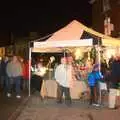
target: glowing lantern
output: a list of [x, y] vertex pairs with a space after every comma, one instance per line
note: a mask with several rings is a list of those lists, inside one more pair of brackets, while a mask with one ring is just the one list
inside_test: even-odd
[[78, 48], [76, 49], [74, 55], [75, 53], [75, 58], [76, 60], [80, 59], [83, 55], [83, 54], [80, 48]]

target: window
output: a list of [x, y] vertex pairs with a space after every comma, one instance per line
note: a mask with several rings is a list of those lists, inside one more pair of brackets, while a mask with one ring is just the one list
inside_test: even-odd
[[104, 24], [104, 34], [107, 35], [111, 35], [111, 33], [114, 29], [114, 26], [111, 22], [111, 18], [109, 17], [105, 17]]

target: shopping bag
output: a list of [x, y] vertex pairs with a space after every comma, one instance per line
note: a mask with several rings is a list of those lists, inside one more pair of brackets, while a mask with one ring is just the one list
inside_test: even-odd
[[102, 90], [107, 90], [107, 84], [104, 82], [99, 82], [99, 89]]

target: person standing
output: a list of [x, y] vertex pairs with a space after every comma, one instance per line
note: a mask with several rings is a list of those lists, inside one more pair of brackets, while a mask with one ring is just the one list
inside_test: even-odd
[[46, 69], [47, 71], [46, 67], [43, 66], [43, 61], [40, 61], [33, 66], [35, 67], [32, 67], [32, 73], [33, 71], [32, 75], [31, 84], [32, 88], [39, 92], [40, 94], [41, 99], [43, 99], [43, 97], [41, 95], [41, 90], [43, 82], [43, 78], [46, 73]]
[[118, 85], [120, 82], [120, 56], [116, 56], [112, 63], [111, 64], [111, 76], [110, 81], [109, 96], [109, 106], [107, 107], [114, 109], [116, 108], [116, 102], [117, 90], [119, 86]]
[[25, 91], [25, 89], [29, 90], [29, 60], [24, 60], [23, 65], [23, 88]]
[[5, 56], [2, 61], [1, 63], [1, 67], [2, 71], [1, 69], [2, 77], [2, 78], [4, 82], [4, 92], [6, 93], [7, 92], [7, 88], [8, 86], [7, 85], [8, 81], [8, 77], [6, 71], [6, 67], [9, 61], [9, 57], [7, 56]]
[[20, 93], [21, 90], [20, 90], [22, 75], [22, 67], [20, 61], [19, 61], [17, 56], [13, 56], [11, 61], [7, 64], [6, 71], [9, 78], [8, 85], [7, 96], [10, 97], [11, 97], [11, 93], [12, 85], [15, 84], [16, 98], [21, 98]]
[[93, 70], [88, 74], [88, 84], [90, 88], [90, 103], [88, 104], [92, 105], [99, 106], [98, 101], [99, 95], [99, 91], [98, 93], [99, 89], [98, 83], [103, 77], [103, 76], [99, 70], [99, 66], [100, 65], [96, 64], [93, 66]]
[[65, 96], [65, 101], [66, 105], [69, 105], [67, 106], [71, 105], [71, 101], [70, 90], [71, 85], [70, 82], [71, 80], [70, 79], [71, 73], [67, 73], [70, 72], [70, 68], [69, 70], [70, 67], [67, 62], [67, 58], [66, 57], [62, 57], [61, 60], [61, 64], [58, 65], [55, 70], [55, 78], [58, 85], [57, 92], [57, 103], [62, 103], [63, 92]]
[[2, 66], [3, 60], [1, 56], [0, 59], [0, 90], [3, 90], [4, 88], [4, 82], [3, 75]]

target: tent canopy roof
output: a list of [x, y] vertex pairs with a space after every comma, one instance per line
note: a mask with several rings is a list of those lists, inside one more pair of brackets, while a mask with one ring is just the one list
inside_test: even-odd
[[[82, 46], [82, 44], [87, 46], [88, 45], [88, 47], [91, 43], [90, 39], [89, 41], [88, 39], [88, 43], [87, 45], [87, 41], [86, 44], [84, 44], [85, 42], [82, 41], [81, 37], [84, 31], [88, 33], [89, 34], [90, 34], [99, 38], [101, 38], [102, 42], [102, 45], [105, 46], [120, 46], [120, 40], [112, 37], [110, 37], [95, 31], [92, 29], [87, 27], [79, 22], [75, 20], [74, 20], [67, 25], [54, 33], [53, 34], [52, 36], [48, 38], [45, 42], [34, 42], [35, 47], [37, 47], [37, 52], [39, 47], [41, 50], [42, 48], [41, 52], [42, 50], [43, 52], [43, 47], [45, 51], [45, 47], [46, 49], [47, 47], [46, 52], [48, 48], [48, 52], [49, 51], [51, 47], [53, 49], [50, 51], [54, 51], [53, 48], [57, 48], [57, 51], [59, 51], [58, 47], [63, 47], [68, 45], [69, 46], [74, 43], [73, 47], [76, 43], [76, 46]], [[38, 46], [39, 44], [40, 46], [40, 47]], [[35, 51], [34, 49], [33, 51]]]
[[120, 41], [119, 39], [104, 35], [104, 34], [97, 32], [96, 31], [92, 29], [87, 27], [81, 23], [76, 20], [74, 20], [71, 22], [66, 26], [62, 28], [53, 34], [47, 41], [52, 41], [67, 40], [76, 40], [80, 39], [83, 33], [83, 31], [86, 31], [89, 35], [89, 33], [98, 37], [102, 39], [102, 44], [105, 46], [120, 46]]
[[69, 23], [69, 24], [57, 31], [48, 39], [46, 40], [49, 41], [55, 41], [68, 40], [68, 41], [73, 40], [80, 40], [81, 37], [83, 33], [84, 29], [82, 29], [78, 21], [74, 20], [73, 21]]

